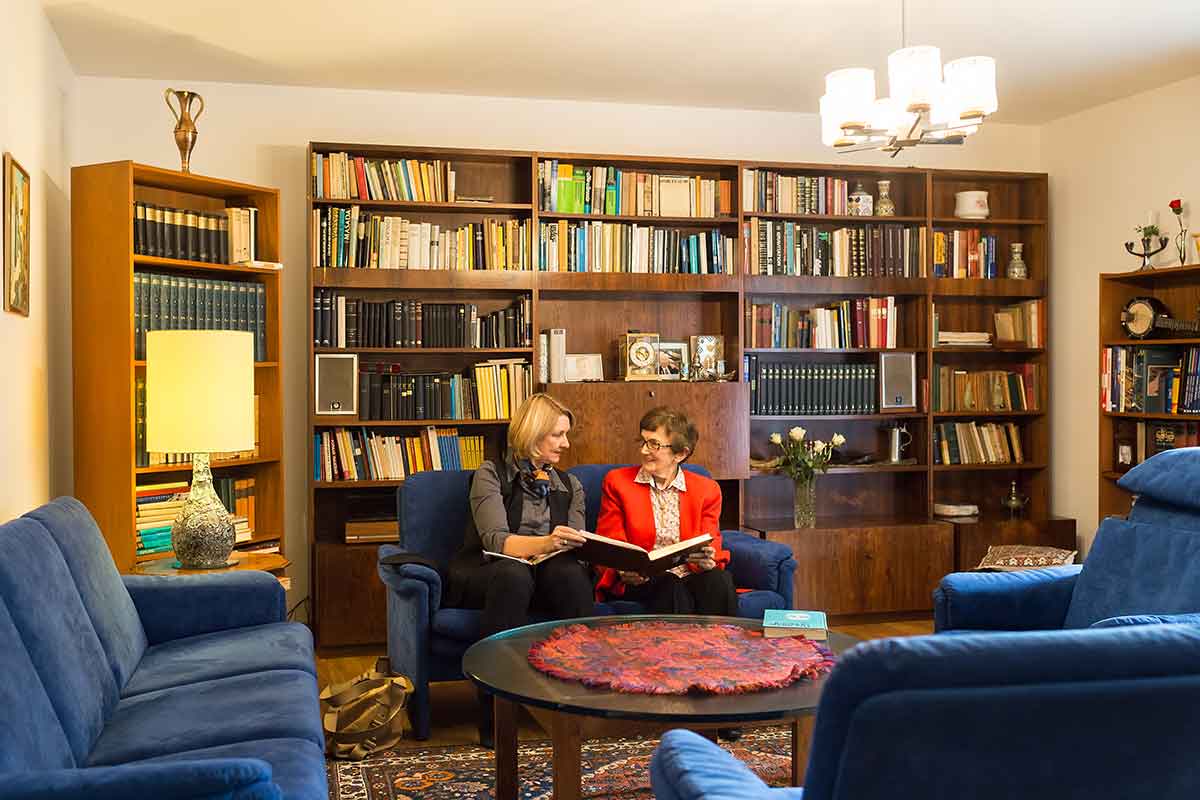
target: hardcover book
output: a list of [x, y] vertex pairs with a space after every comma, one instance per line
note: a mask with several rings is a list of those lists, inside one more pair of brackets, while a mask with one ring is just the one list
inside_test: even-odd
[[762, 624], [764, 638], [778, 638], [801, 635], [809, 639], [826, 640], [828, 636], [826, 613], [819, 611], [784, 610], [770, 609], [765, 611]]

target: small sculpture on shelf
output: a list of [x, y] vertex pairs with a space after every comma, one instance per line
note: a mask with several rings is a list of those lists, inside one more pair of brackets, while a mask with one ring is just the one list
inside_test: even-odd
[[[1138, 231], [1142, 248], [1141, 252], [1135, 251], [1133, 241], [1125, 241], [1125, 248], [1129, 254], [1142, 257], [1142, 263], [1138, 271], [1153, 269], [1149, 259], [1166, 249], [1169, 242], [1168, 237], [1161, 236], [1158, 226], [1152, 223], [1134, 227]], [[1157, 239], [1157, 247], [1152, 248], [1153, 239]]]

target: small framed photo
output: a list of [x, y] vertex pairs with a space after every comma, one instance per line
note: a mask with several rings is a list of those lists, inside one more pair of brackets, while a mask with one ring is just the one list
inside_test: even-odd
[[29, 316], [31, 267], [30, 258], [30, 176], [8, 152], [3, 155], [3, 187], [4, 199], [3, 208], [4, 310]]
[[657, 376], [659, 380], [687, 380], [689, 373], [688, 342], [676, 342], [660, 341], [658, 347]]
[[566, 357], [564, 374], [565, 382], [578, 382], [603, 381], [603, 362], [601, 353], [588, 353], [586, 354], [567, 354]]

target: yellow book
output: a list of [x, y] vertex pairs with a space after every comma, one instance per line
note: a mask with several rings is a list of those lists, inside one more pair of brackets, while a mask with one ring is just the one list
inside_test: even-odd
[[499, 369], [499, 391], [498, 398], [499, 413], [498, 418], [502, 419], [506, 419], [510, 418], [510, 382], [508, 369]]

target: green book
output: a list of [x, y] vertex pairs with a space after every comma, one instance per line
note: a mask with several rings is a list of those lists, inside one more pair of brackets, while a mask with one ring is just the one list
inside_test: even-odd
[[802, 635], [806, 638], [823, 641], [828, 637], [826, 613], [820, 611], [802, 610], [772, 610], [765, 610], [762, 624], [764, 638], [777, 638]]

